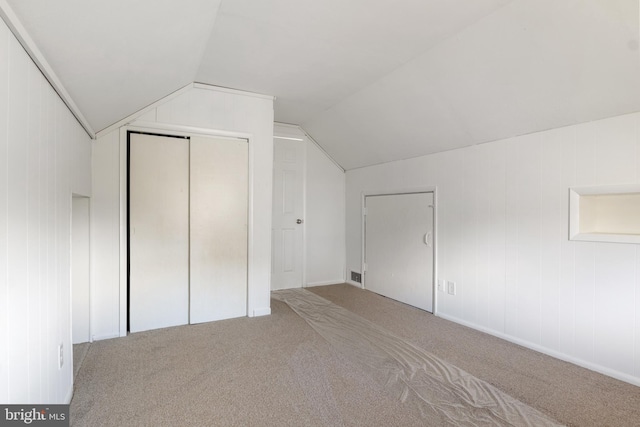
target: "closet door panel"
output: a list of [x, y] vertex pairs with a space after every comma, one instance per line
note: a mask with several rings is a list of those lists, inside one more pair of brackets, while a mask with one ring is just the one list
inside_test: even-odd
[[433, 208], [434, 200], [432, 191], [423, 193], [379, 195], [372, 195], [365, 198], [366, 211], [365, 234], [365, 253], [366, 259], [365, 288], [376, 293], [431, 312], [433, 311], [433, 291], [434, 219]]
[[242, 316], [247, 315], [247, 221], [248, 199], [248, 144], [246, 140], [218, 138], [191, 137], [190, 185], [190, 323], [198, 323]]
[[189, 139], [136, 134], [131, 134], [130, 143], [129, 205], [130, 307], [130, 331], [134, 332], [184, 324], [188, 324], [189, 265]]

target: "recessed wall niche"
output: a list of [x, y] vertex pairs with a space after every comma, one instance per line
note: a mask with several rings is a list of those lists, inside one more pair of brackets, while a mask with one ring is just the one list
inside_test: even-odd
[[620, 185], [616, 186], [572, 187], [569, 192], [570, 206], [570, 240], [585, 241], [592, 241], [624, 243], [640, 243], [640, 185]]

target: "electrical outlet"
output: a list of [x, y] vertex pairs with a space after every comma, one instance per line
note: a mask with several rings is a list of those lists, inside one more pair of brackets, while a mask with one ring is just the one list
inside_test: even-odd
[[356, 272], [351, 271], [351, 280], [358, 283], [362, 283], [361, 274]]
[[61, 343], [58, 347], [58, 361], [59, 369], [63, 369], [62, 368], [64, 364], [63, 344], [64, 343]]
[[456, 283], [451, 281], [447, 281], [447, 293], [451, 295], [456, 295]]
[[437, 287], [438, 291], [443, 292], [444, 292], [445, 282], [444, 280], [440, 279], [438, 279], [437, 283]]

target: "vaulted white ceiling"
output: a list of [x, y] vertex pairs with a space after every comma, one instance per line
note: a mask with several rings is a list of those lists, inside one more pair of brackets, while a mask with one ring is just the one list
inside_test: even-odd
[[346, 169], [426, 154], [640, 110], [639, 0], [140, 0], [7, 0], [95, 131], [100, 130], [193, 81], [275, 95], [275, 120], [301, 125]]

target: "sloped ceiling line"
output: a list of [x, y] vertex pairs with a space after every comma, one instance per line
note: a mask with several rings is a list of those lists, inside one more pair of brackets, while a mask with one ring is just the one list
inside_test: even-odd
[[638, 0], [352, 0], [184, 0], [180, 2], [149, 0], [116, 0], [88, 2], [84, 0], [0, 0], [11, 7], [68, 93], [90, 129], [104, 129], [180, 88], [193, 82], [277, 96], [274, 106], [275, 121], [298, 124], [345, 170], [394, 161], [618, 115], [640, 111], [640, 9]]
[[167, 95], [151, 104], [150, 104], [134, 113], [112, 124], [96, 133], [96, 138], [99, 138], [125, 125], [150, 111], [155, 108], [179, 96], [194, 87], [194, 83], [190, 83]]
[[65, 104], [78, 122], [92, 139], [96, 138], [95, 132], [74, 101], [69, 94], [53, 69], [28, 33], [15, 13], [8, 3], [4, 0], [0, 0], [0, 16], [35, 64], [61, 99]]

